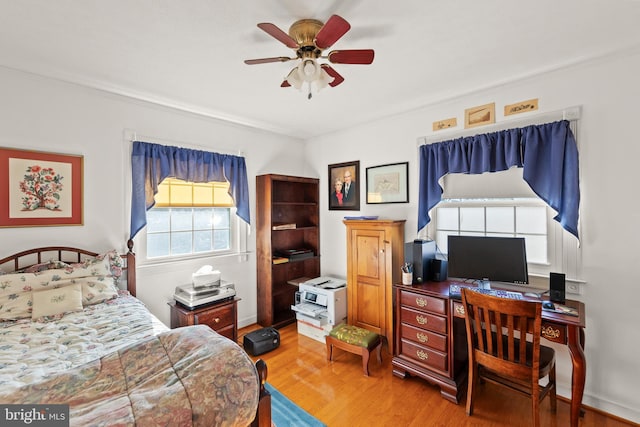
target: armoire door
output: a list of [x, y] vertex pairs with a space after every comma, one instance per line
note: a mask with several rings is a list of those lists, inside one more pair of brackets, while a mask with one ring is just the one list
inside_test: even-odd
[[351, 229], [351, 278], [350, 283], [354, 285], [351, 290], [350, 294], [348, 315], [350, 324], [365, 328], [382, 335], [386, 334], [386, 321], [385, 308], [386, 304], [385, 273], [386, 268], [385, 247], [385, 232], [380, 230], [362, 229]]

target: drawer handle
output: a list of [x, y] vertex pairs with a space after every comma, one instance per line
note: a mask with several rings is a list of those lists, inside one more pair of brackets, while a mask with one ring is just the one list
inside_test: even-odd
[[424, 360], [428, 360], [428, 353], [427, 353], [422, 350], [418, 350], [416, 354], [419, 359]]
[[416, 317], [416, 321], [421, 325], [426, 325], [428, 321], [428, 318], [424, 316], [420, 315], [417, 315]]
[[555, 339], [559, 338], [560, 334], [560, 330], [556, 328], [550, 327], [552, 326], [546, 326], [548, 327], [542, 328], [541, 333], [542, 336], [549, 339]]
[[426, 307], [428, 303], [428, 300], [421, 298], [416, 298], [416, 304], [420, 307]]
[[464, 306], [460, 305], [456, 305], [455, 308], [456, 313], [459, 315], [464, 316], [465, 314], [465, 310]]
[[417, 333], [417, 335], [416, 335], [418, 340], [423, 343], [427, 343], [429, 338], [428, 337], [426, 334], [422, 333]]
[[220, 318], [218, 317], [216, 318], [214, 318], [214, 322], [216, 323], [220, 323]]

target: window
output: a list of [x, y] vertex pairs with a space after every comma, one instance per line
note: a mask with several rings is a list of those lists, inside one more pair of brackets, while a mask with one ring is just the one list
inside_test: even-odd
[[238, 230], [241, 226], [236, 219], [235, 210], [232, 198], [228, 194], [229, 183], [192, 183], [167, 177], [159, 186], [159, 190], [155, 197], [156, 203], [147, 213], [146, 242], [146, 259], [154, 259], [168, 257], [180, 257], [207, 254], [226, 254], [238, 251], [237, 238]]
[[[447, 235], [468, 235], [504, 237], [524, 237], [526, 242], [528, 267], [530, 275], [546, 275], [552, 271], [565, 271], [568, 277], [577, 278], [578, 270], [577, 247], [573, 244], [575, 249], [571, 250], [571, 242], [566, 240], [561, 226], [553, 220], [554, 212], [542, 200], [535, 198], [496, 198], [492, 199], [443, 199], [433, 210], [434, 218], [431, 235], [435, 236], [436, 244], [441, 252], [447, 253]], [[565, 256], [562, 252], [571, 254], [575, 256]]]
[[440, 203], [436, 210], [437, 221], [436, 230], [436, 243], [442, 251], [447, 252], [447, 235], [458, 235], [500, 237], [525, 237], [527, 252], [527, 259], [529, 263], [548, 264], [547, 237], [547, 215], [546, 208], [543, 202], [532, 199], [517, 200], [513, 199], [494, 199], [490, 200], [472, 200], [456, 201], [446, 200]]

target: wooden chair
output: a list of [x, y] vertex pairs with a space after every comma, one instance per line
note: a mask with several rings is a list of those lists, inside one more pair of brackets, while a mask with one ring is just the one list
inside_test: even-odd
[[[532, 417], [534, 426], [540, 426], [539, 404], [542, 399], [549, 393], [552, 413], [556, 413], [556, 387], [555, 354], [554, 349], [540, 345], [541, 319], [541, 302], [510, 299], [488, 295], [462, 288], [462, 300], [464, 305], [469, 358], [469, 369], [466, 411], [467, 415], [473, 415], [473, 400], [477, 382], [482, 379], [500, 385], [529, 396], [532, 401]], [[539, 380], [548, 376], [548, 381], [545, 386], [539, 386]], [[533, 340], [527, 341], [527, 331]]]

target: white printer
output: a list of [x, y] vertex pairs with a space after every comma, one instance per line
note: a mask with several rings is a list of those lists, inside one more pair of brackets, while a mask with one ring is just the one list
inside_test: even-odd
[[347, 320], [347, 297], [345, 280], [328, 277], [319, 277], [299, 284], [299, 290], [296, 295], [296, 303], [290, 307], [295, 311], [298, 322], [298, 332], [322, 342], [330, 330], [336, 325]]

